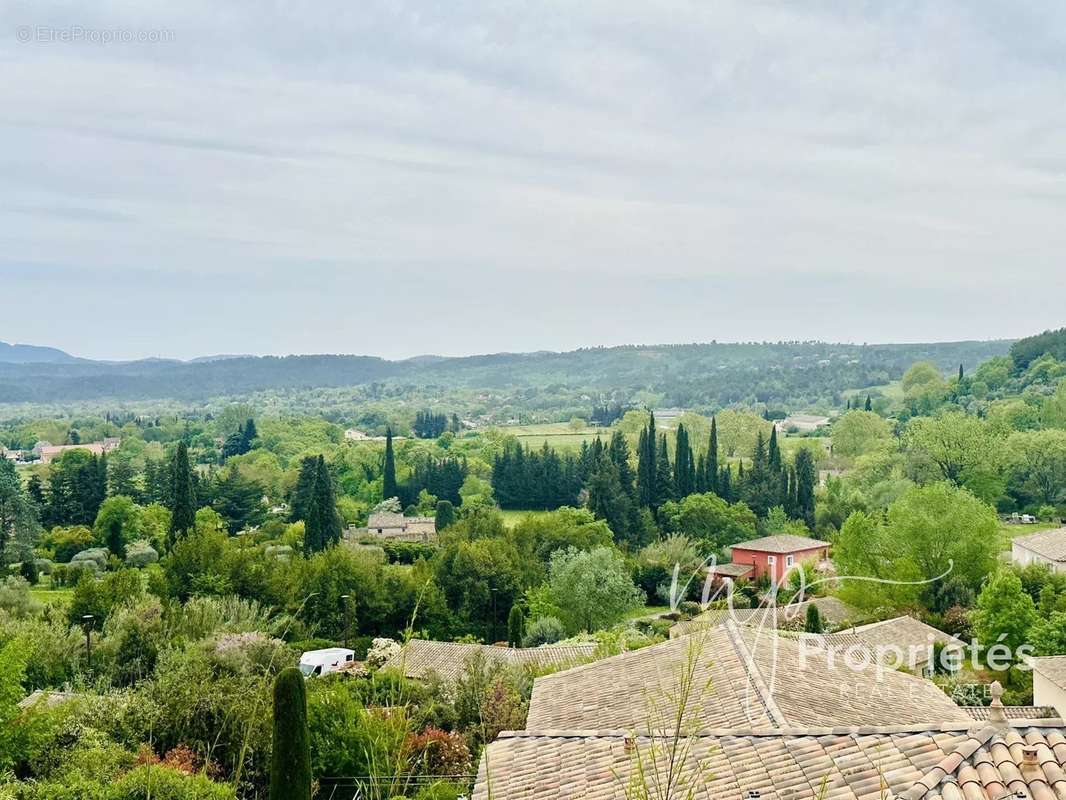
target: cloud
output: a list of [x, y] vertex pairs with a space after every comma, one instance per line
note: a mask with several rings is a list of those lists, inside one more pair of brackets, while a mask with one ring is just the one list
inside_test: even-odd
[[[0, 122], [0, 273], [4, 307], [37, 307], [43, 295], [55, 311], [36, 320], [8, 317], [0, 339], [36, 340], [95, 356], [196, 355], [205, 352], [359, 351], [390, 356], [570, 347], [600, 343], [821, 337], [857, 341], [1010, 336], [1061, 323], [1064, 188], [1063, 77], [1066, 11], [1053, 4], [984, 3], [803, 5], [739, 2], [450, 3], [439, 5], [384, 1], [302, 8], [196, 2], [155, 9], [120, 1], [80, 10], [72, 4], [5, 3]], [[74, 27], [168, 32], [169, 42], [17, 42], [17, 26]], [[91, 298], [137, 324], [136, 340], [105, 326], [87, 332], [76, 308]]]

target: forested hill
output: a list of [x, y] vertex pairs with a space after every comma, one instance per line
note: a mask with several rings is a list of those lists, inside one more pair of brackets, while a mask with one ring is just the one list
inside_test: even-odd
[[455, 358], [390, 361], [369, 356], [323, 355], [276, 357], [240, 357], [202, 362], [151, 360], [122, 363], [79, 361], [72, 363], [0, 363], [0, 403], [44, 403], [112, 399], [117, 400], [174, 399], [191, 401], [271, 390], [286, 391], [379, 384], [413, 388], [448, 389], [562, 388], [597, 393], [653, 391], [677, 405], [722, 404], [745, 401], [812, 402], [846, 389], [886, 383], [897, 378], [915, 361], [930, 360], [947, 373], [962, 364], [969, 369], [991, 356], [1007, 354], [1012, 342], [1004, 341], [915, 344], [847, 345], [812, 342], [766, 343], [732, 343], [594, 348], [558, 353], [500, 354]]

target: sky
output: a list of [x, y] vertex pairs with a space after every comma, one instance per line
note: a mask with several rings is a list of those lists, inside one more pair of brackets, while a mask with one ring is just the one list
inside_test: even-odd
[[1054, 2], [814, 2], [591, 0], [471, 2], [137, 2], [0, 2], [0, 340], [55, 346], [88, 358], [189, 357], [219, 353], [363, 353], [388, 357], [564, 349], [627, 343], [803, 339], [870, 342], [1007, 338], [1066, 325], [1066, 4]]

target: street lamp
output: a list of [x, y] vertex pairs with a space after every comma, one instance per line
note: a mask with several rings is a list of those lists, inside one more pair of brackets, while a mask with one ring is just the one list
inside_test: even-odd
[[340, 598], [344, 605], [345, 624], [344, 645], [345, 649], [349, 647], [350, 635], [350, 625], [351, 617], [350, 613], [351, 605], [351, 596], [347, 594], [343, 594]]
[[95, 617], [91, 614], [86, 614], [82, 616], [83, 626], [85, 631], [87, 660], [87, 671], [91, 671], [91, 629], [92, 623]]

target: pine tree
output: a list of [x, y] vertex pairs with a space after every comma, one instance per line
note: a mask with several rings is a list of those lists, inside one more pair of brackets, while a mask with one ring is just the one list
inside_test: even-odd
[[172, 477], [170, 538], [172, 543], [180, 536], [185, 534], [193, 528], [195, 523], [196, 500], [193, 475], [189, 460], [187, 447], [184, 442], [179, 442], [171, 468]]
[[383, 479], [383, 499], [388, 499], [394, 497], [399, 497], [399, 489], [396, 478], [396, 469], [392, 438], [392, 432], [391, 427], [388, 427], [386, 433], [386, 440], [384, 460]]
[[274, 686], [274, 711], [269, 796], [269, 800], [311, 800], [311, 769], [305, 678], [298, 668], [290, 667], [279, 673]]
[[109, 496], [126, 496], [138, 502], [141, 493], [136, 483], [136, 472], [129, 456], [123, 455], [116, 455], [109, 460], [108, 465]]
[[253, 439], [257, 438], [257, 430], [253, 419], [249, 418], [246, 422], [241, 432], [240, 454], [248, 453], [252, 448]]
[[872, 400], [870, 395], [868, 394], [865, 401], [864, 410], [868, 412], [872, 411]]
[[313, 502], [314, 487], [317, 476], [317, 459], [313, 457], [304, 457], [301, 462], [297, 480], [290, 501], [290, 520], [294, 522], [306, 519]]
[[508, 645], [513, 648], [520, 647], [525, 634], [525, 616], [521, 608], [518, 604], [513, 604], [508, 617]]
[[715, 417], [712, 417], [711, 423], [709, 444], [705, 462], [705, 471], [707, 478], [707, 483], [706, 490], [720, 495], [724, 497], [721, 493], [719, 485], [718, 442], [716, 422]]
[[316, 464], [316, 474], [311, 504], [305, 519], [305, 529], [304, 548], [306, 552], [318, 552], [339, 541], [343, 528], [342, 521], [336, 509], [336, 501], [332, 478], [323, 456], [319, 455]]
[[735, 495], [732, 486], [732, 478], [731, 469], [727, 463], [720, 471], [717, 477], [716, 486], [716, 494], [724, 500], [731, 503], [735, 501]]

